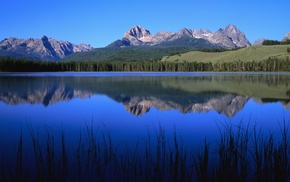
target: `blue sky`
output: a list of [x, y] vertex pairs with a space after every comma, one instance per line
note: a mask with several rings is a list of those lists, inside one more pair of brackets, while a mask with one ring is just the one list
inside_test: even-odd
[[233, 24], [246, 34], [246, 37], [252, 42], [259, 38], [263, 37], [270, 39], [281, 40], [290, 30], [290, 15], [289, 10], [290, 4], [290, 0], [257, 0], [253, 1], [249, 0], [237, 1], [229, 0], [217, 1], [209, 0], [205, 1], [183, 0], [162, 0], [158, 1], [154, 0], [140, 0], [136, 1], [130, 0], [117, 1], [107, 0], [84, 0], [80, 1], [56, 0], [1, 0], [1, 13], [0, 20], [1, 24], [0, 33], [0, 40], [8, 37], [27, 38], [40, 38], [44, 35], [60, 40], [69, 41], [73, 43], [85, 43], [90, 44], [95, 47], [103, 47], [117, 39], [122, 38], [125, 32], [136, 25], [140, 25], [154, 34], [160, 31], [169, 31], [176, 32], [182, 28], [197, 29], [207, 29], [214, 31], [225, 27], [229, 24]]

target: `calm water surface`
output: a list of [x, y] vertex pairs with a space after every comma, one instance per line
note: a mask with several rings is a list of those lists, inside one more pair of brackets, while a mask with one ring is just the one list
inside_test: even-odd
[[[166, 137], [172, 137], [175, 130], [179, 138], [183, 139], [185, 146], [197, 146], [202, 143], [205, 137], [211, 142], [215, 142], [219, 135], [219, 129], [229, 124], [238, 125], [241, 121], [252, 126], [258, 123], [265, 130], [279, 131], [279, 125], [283, 120], [290, 121], [290, 74], [286, 73], [166, 73], [6, 73], [0, 75], [0, 144], [2, 155], [15, 153], [21, 130], [25, 139], [30, 142], [29, 128], [32, 128], [40, 136], [44, 135], [46, 129], [58, 135], [64, 131], [69, 146], [75, 144], [81, 130], [88, 126], [99, 128], [106, 128], [110, 134], [114, 143], [120, 147], [133, 145], [150, 135], [157, 135], [159, 125], [164, 129]], [[142, 141], [139, 145], [142, 147]]]

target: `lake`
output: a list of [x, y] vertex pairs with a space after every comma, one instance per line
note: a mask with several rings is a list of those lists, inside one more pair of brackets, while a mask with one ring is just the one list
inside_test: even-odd
[[[96, 133], [104, 143], [114, 146], [114, 156], [127, 150], [133, 157], [137, 147], [141, 154], [148, 146], [148, 137], [154, 147], [160, 142], [160, 132], [168, 143], [174, 144], [176, 138], [182, 142], [182, 150], [192, 151], [203, 145], [205, 137], [209, 145], [214, 145], [218, 142], [222, 132], [227, 130], [231, 126], [236, 130], [237, 126], [249, 127], [250, 132], [256, 125], [261, 129], [260, 134], [267, 136], [270, 130], [276, 136], [281, 130], [284, 121], [288, 122], [290, 118], [290, 74], [286, 73], [169, 73], [95, 73], [89, 72], [75, 73], [0, 73], [0, 141], [2, 161], [2, 167], [9, 163], [12, 169], [17, 168], [16, 156], [19, 156], [19, 147], [26, 161], [31, 157], [36, 159], [35, 148], [30, 147], [37, 143], [44, 149], [50, 138], [55, 148], [65, 143], [68, 157], [74, 157], [77, 146], [84, 146], [79, 144], [80, 138], [93, 138], [91, 134]], [[55, 153], [60, 155], [63, 148], [59, 147]], [[42, 155], [48, 155], [47, 151]]]

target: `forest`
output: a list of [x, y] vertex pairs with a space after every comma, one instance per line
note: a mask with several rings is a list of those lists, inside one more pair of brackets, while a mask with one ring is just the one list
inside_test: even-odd
[[214, 71], [218, 72], [227, 71], [237, 72], [250, 71], [272, 71], [276, 72], [281, 71], [290, 71], [290, 60], [288, 56], [286, 59], [271, 58], [271, 57], [264, 61], [249, 61], [245, 62], [241, 61], [225, 62], [217, 62], [215, 63], [211, 62], [207, 63], [199, 62], [189, 62], [185, 61], [173, 62], [151, 61], [109, 61], [111, 62], [90, 61], [74, 62], [76, 61], [66, 62], [49, 62], [37, 61], [22, 59], [16, 59], [5, 57], [7, 58], [0, 58], [0, 72], [57, 72], [72, 71], [76, 72], [81, 71], [94, 71], [99, 72], [104, 71], [108, 72], [112, 71], [119, 72], [126, 71], [147, 72], [183, 72], [206, 71]]
[[262, 45], [289, 45], [290, 44], [290, 40], [288, 39], [284, 40], [286, 41], [271, 40], [267, 40], [263, 41]]

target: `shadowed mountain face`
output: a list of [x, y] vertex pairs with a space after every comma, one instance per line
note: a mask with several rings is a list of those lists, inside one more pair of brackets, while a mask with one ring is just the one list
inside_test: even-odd
[[0, 77], [0, 100], [8, 104], [12, 105], [28, 103], [31, 104], [42, 104], [46, 106], [64, 101], [69, 101], [75, 98], [89, 98], [96, 94], [103, 94], [116, 101], [123, 104], [126, 110], [136, 116], [140, 116], [150, 111], [151, 107], [162, 111], [177, 110], [181, 113], [204, 112], [213, 111], [232, 117], [241, 110], [251, 97], [258, 103], [279, 102], [289, 109], [290, 93], [289, 75], [245, 74], [215, 74], [188, 76], [147, 76], [129, 75], [124, 77], [120, 76], [56, 76], [20, 76], [8, 74], [2, 74]]

